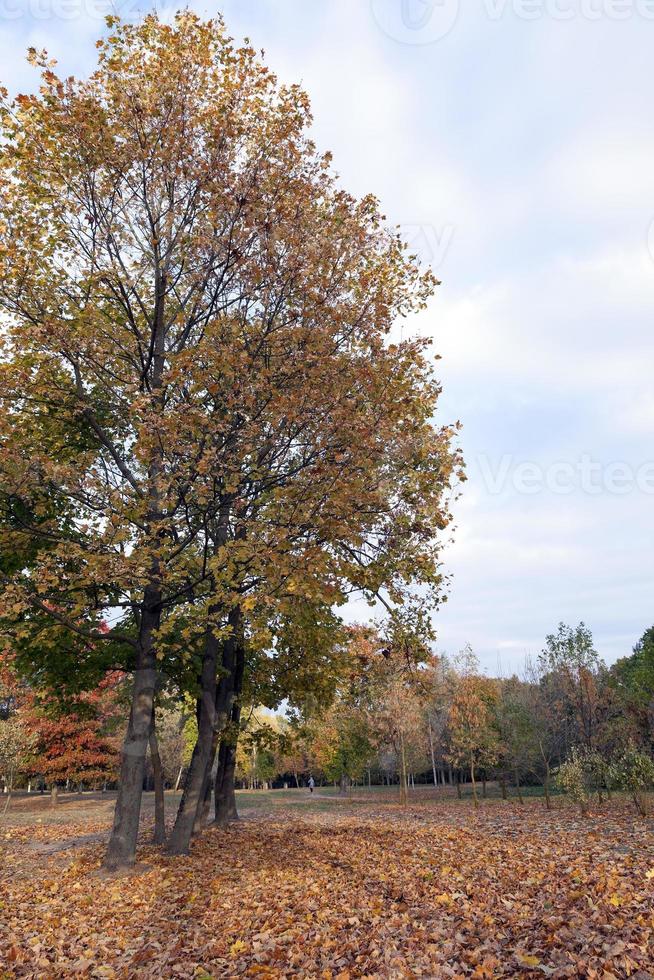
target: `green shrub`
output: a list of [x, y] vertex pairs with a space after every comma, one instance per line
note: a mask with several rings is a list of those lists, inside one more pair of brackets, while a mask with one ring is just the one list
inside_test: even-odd
[[583, 754], [574, 746], [570, 758], [560, 765], [556, 773], [556, 784], [578, 804], [584, 816], [588, 813], [589, 800], [592, 789], [592, 775]]
[[650, 756], [637, 749], [634, 745], [630, 745], [613, 763], [611, 767], [613, 779], [620, 788], [630, 793], [637, 812], [642, 816], [647, 815], [647, 806], [645, 793], [654, 786], [654, 763]]

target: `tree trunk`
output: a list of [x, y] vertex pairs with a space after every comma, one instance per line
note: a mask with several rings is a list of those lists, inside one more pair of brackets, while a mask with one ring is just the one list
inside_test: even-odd
[[639, 816], [646, 817], [648, 813], [648, 809], [645, 794], [639, 791], [635, 791], [633, 794], [633, 801], [637, 812]]
[[135, 670], [129, 721], [122, 749], [118, 791], [113, 826], [104, 862], [105, 868], [110, 871], [131, 867], [135, 861], [147, 750], [151, 725], [157, 676], [156, 658], [153, 638], [154, 632], [159, 627], [161, 594], [157, 589], [147, 588], [141, 619], [140, 639]]
[[239, 819], [236, 805], [235, 786], [236, 746], [231, 741], [223, 740], [220, 745], [218, 767], [216, 775], [214, 807], [215, 805], [215, 821], [220, 827]]
[[474, 807], [478, 809], [479, 803], [476, 786], [475, 775], [475, 766], [474, 761], [471, 760], [470, 767], [470, 774], [471, 778], [473, 799]]
[[192, 833], [195, 837], [202, 832], [207, 825], [211, 804], [213, 764], [215, 760], [215, 748], [211, 752], [212, 757], [201, 801], [198, 807]]
[[401, 764], [400, 779], [400, 802], [402, 805], [406, 805], [408, 801], [407, 770], [404, 738], [402, 733], [400, 733]]
[[550, 770], [549, 765], [546, 765], [544, 784], [545, 805], [547, 810], [551, 810], [550, 783]]
[[230, 717], [230, 730], [227, 738], [223, 737], [220, 745], [218, 766], [215, 779], [214, 804], [215, 821], [219, 826], [238, 820], [235, 792], [235, 781], [236, 759], [241, 709], [240, 697], [242, 692], [245, 666], [245, 650], [243, 637], [240, 631], [240, 618], [238, 625], [239, 632], [236, 638], [235, 651], [235, 662], [233, 680], [232, 703]]
[[[206, 817], [206, 797], [210, 790], [211, 775], [220, 732], [228, 717], [228, 710], [222, 715], [220, 704], [221, 692], [232, 690], [233, 680], [235, 635], [234, 624], [239, 622], [240, 612], [238, 606], [229, 610], [228, 623], [232, 630], [226, 641], [219, 641], [214, 631], [214, 621], [224, 612], [223, 607], [214, 603], [208, 610], [207, 634], [203, 654], [200, 682], [201, 695], [198, 705], [198, 736], [186, 777], [183, 792], [175, 822], [168, 845], [168, 851], [172, 854], [188, 854], [192, 833], [203, 828], [203, 813]], [[219, 525], [213, 541], [215, 553], [225, 544], [228, 534], [228, 524], [232, 506], [231, 498], [224, 497], [221, 503]], [[224, 674], [218, 684], [217, 679], [218, 659], [221, 648]]]
[[435, 757], [434, 748], [432, 727], [430, 718], [428, 721], [428, 726], [429, 742], [431, 759], [433, 779], [434, 786], [437, 787], [438, 783], [437, 771]]
[[[168, 853], [178, 855], [188, 853], [191, 839], [198, 811], [206, 793], [206, 783], [207, 769], [211, 767], [211, 756], [216, 730], [216, 680], [218, 657], [220, 642], [210, 621], [204, 649], [200, 681], [201, 695], [198, 704], [198, 736], [193, 752], [175, 822], [168, 844]], [[208, 611], [210, 620], [219, 614], [219, 610], [213, 607]]]
[[179, 789], [180, 784], [183, 771], [183, 766], [180, 766], [175, 785], [174, 790], [175, 793], [177, 793]]
[[[160, 561], [155, 552], [151, 558], [150, 581], [144, 591], [140, 614], [139, 633], [129, 721], [121, 753], [121, 763], [113, 825], [104, 862], [105, 868], [110, 871], [131, 867], [135, 861], [146, 759], [158, 673], [154, 637], [160, 624], [162, 595]], [[161, 413], [164, 409], [164, 375], [166, 359], [166, 331], [165, 308], [167, 289], [166, 273], [157, 257], [155, 273], [151, 347], [152, 352], [151, 371], [148, 382], [156, 406]], [[159, 480], [163, 469], [163, 448], [159, 445], [154, 451], [148, 466], [148, 505], [145, 525], [152, 540], [156, 541], [162, 517]]]
[[155, 804], [154, 813], [155, 818], [154, 825], [153, 844], [158, 845], [165, 843], [165, 807], [163, 774], [155, 726], [155, 718], [153, 713], [149, 742], [150, 755], [153, 772]]
[[517, 793], [520, 804], [524, 804], [524, 799], [522, 794], [520, 780], [517, 768], [514, 772]]
[[[240, 607], [236, 607], [230, 611], [228, 619], [231, 630], [228, 638], [223, 647], [222, 674], [216, 689], [216, 707], [214, 736], [212, 741], [211, 756], [206, 772], [203, 798], [198, 810], [194, 826], [194, 834], [200, 833], [207, 825], [211, 802], [212, 784], [215, 791], [218, 773], [214, 773], [214, 765], [221, 740], [234, 713], [234, 707], [242, 687], [244, 664], [244, 654], [242, 634], [242, 616]], [[235, 725], [239, 726], [240, 708], [235, 717]], [[232, 783], [235, 770], [235, 755], [231, 773]], [[235, 789], [232, 785], [232, 796]], [[235, 811], [235, 796], [233, 802]]]

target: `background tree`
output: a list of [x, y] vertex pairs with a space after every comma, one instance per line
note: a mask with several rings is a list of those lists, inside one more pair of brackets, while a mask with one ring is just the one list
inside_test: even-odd
[[14, 657], [6, 652], [0, 655], [0, 777], [3, 781], [7, 796], [4, 810], [7, 811], [17, 777], [30, 773], [35, 740], [30, 720], [34, 699], [32, 693], [25, 683], [20, 680], [14, 668]]
[[551, 790], [553, 771], [562, 761], [568, 745], [569, 733], [561, 698], [561, 690], [556, 678], [543, 664], [542, 660], [536, 664], [528, 662], [526, 671], [527, 687], [525, 692], [528, 704], [528, 714], [537, 753], [537, 772], [542, 776], [546, 808], [551, 809]]
[[498, 769], [504, 796], [506, 792], [506, 774], [509, 773], [515, 784], [519, 800], [523, 802], [521, 783], [526, 775], [535, 772], [537, 763], [537, 746], [535, 724], [535, 718], [531, 710], [532, 706], [529, 685], [514, 677], [499, 683], [499, 695], [497, 703], [497, 722], [499, 749], [498, 760]]
[[630, 735], [632, 740], [636, 740], [651, 749], [654, 742], [654, 627], [649, 627], [634, 647], [631, 656], [620, 659], [611, 669], [611, 681], [615, 688], [622, 707], [621, 718], [627, 718], [631, 723]]
[[645, 817], [648, 813], [648, 807], [646, 793], [651, 790], [654, 785], [654, 763], [651, 756], [639, 750], [632, 744], [625, 749], [613, 762], [612, 767], [611, 777], [618, 786], [630, 794], [637, 812], [640, 816]]
[[390, 751], [395, 759], [400, 785], [400, 802], [406, 805], [408, 798], [408, 778], [410, 773], [423, 770], [428, 763], [427, 733], [425, 729], [425, 688], [421, 685], [416, 673], [398, 654], [397, 650], [391, 650], [387, 656], [380, 659], [375, 668], [370, 689], [368, 714], [370, 727], [378, 752]]
[[490, 679], [468, 671], [458, 681], [451, 706], [449, 720], [450, 744], [450, 757], [455, 764], [469, 768], [472, 785], [474, 805], [478, 807], [477, 782], [477, 775], [479, 768], [492, 766], [496, 761], [500, 752], [500, 736], [497, 725], [497, 715], [498, 693], [496, 683]]
[[9, 805], [16, 777], [23, 772], [29, 772], [31, 757], [34, 746], [34, 736], [18, 710], [14, 710], [5, 718], [0, 720], [0, 777], [3, 781], [6, 796], [5, 812]]
[[95, 719], [81, 717], [75, 714], [69, 714], [56, 718], [40, 717], [33, 722], [33, 730], [36, 738], [34, 768], [53, 787], [70, 782], [80, 788], [84, 785], [96, 788], [105, 782], [116, 778], [118, 767], [118, 753], [100, 730]]
[[[191, 718], [191, 713], [183, 708], [171, 706], [164, 706], [157, 711], [156, 730], [164, 779], [169, 786], [175, 787], [181, 771], [190, 760], [189, 738], [185, 731], [188, 723]], [[191, 747], [195, 739], [193, 733], [190, 737]]]
[[454, 673], [447, 659], [441, 656], [428, 662], [424, 675], [419, 678], [425, 693], [425, 704], [424, 711], [434, 786], [438, 785], [438, 770], [441, 774], [441, 782], [445, 783], [445, 767], [448, 762], [448, 725], [451, 702], [455, 685]]
[[311, 725], [312, 740], [311, 745], [312, 749], [311, 756], [325, 779], [338, 783], [341, 795], [345, 795], [350, 785], [353, 781], [361, 778], [374, 753], [373, 741], [366, 714], [353, 704], [351, 700], [338, 698], [323, 718]]
[[80, 788], [84, 785], [94, 788], [115, 780], [118, 772], [119, 758], [119, 747], [126, 716], [125, 704], [121, 694], [125, 678], [120, 673], [108, 675], [94, 691], [84, 693], [61, 703], [51, 699], [46, 688], [34, 692], [33, 706], [30, 712], [30, 727], [35, 739], [33, 763], [35, 773], [41, 775], [55, 791], [59, 785], [70, 783]]
[[557, 632], [546, 637], [546, 645], [540, 656], [541, 671], [551, 673], [560, 686], [562, 708], [569, 722], [571, 740], [592, 750], [598, 740], [601, 721], [601, 675], [603, 666], [594, 645], [591, 631], [582, 622], [575, 628], [560, 623]]

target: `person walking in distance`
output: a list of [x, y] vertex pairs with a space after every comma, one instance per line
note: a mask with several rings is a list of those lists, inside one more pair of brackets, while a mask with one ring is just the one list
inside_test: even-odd
[[315, 785], [315, 782], [312, 775], [311, 775], [308, 780], [308, 784], [310, 791], [311, 795], [313, 793]]

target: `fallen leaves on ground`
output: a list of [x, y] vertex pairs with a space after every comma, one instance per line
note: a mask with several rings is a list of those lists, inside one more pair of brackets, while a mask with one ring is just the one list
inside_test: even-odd
[[[539, 802], [524, 806], [489, 803], [477, 814], [465, 806], [447, 803], [402, 808], [369, 804], [346, 806], [335, 804], [316, 813], [279, 810], [270, 818], [255, 814], [225, 830], [208, 829], [187, 858], [169, 858], [147, 845], [139, 850], [139, 866], [131, 876], [105, 877], [99, 870], [103, 846], [84, 837], [98, 829], [91, 823], [14, 828], [5, 836], [0, 918], [0, 955], [5, 977], [208, 978], [252, 977], [401, 978], [587, 977], [602, 980], [654, 977], [654, 838], [651, 822], [636, 819], [621, 802], [583, 821], [567, 806], [548, 813]], [[43, 849], [66, 835], [83, 837], [75, 848]]]

